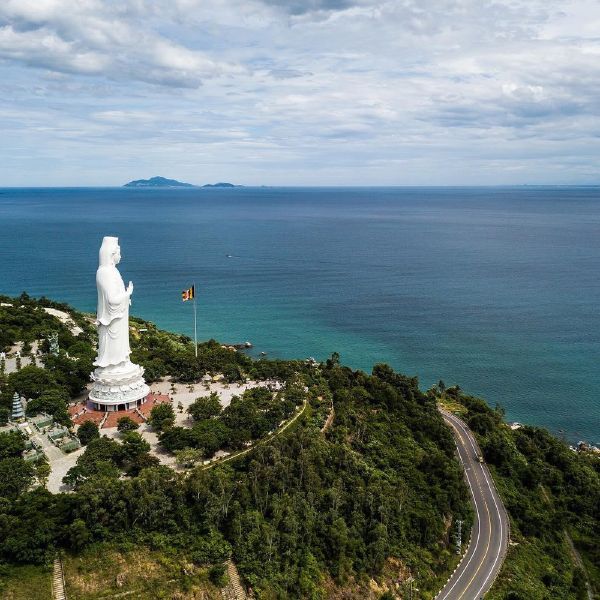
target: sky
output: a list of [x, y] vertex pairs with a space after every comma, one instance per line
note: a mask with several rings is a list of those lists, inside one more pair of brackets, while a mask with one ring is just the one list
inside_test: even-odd
[[199, 184], [224, 180], [247, 185], [405, 185], [600, 184], [600, 0], [454, 0], [0, 0], [0, 186], [31, 186], [120, 185], [130, 180], [159, 175]]

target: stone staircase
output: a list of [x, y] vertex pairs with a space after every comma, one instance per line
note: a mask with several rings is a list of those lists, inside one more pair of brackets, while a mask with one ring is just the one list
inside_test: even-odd
[[53, 600], [66, 600], [65, 584], [64, 577], [62, 562], [59, 556], [56, 556], [54, 561], [53, 570], [52, 586], [53, 596]]
[[103, 416], [101, 421], [99, 425], [99, 429], [101, 429], [103, 428], [105, 423], [109, 416], [109, 412], [105, 412], [104, 416]]
[[237, 568], [231, 559], [226, 562], [229, 581], [226, 587], [221, 590], [222, 596], [224, 600], [248, 600], [249, 597], [246, 593], [241, 583], [240, 577]]
[[334, 408], [333, 403], [333, 401], [327, 418], [323, 426], [320, 431], [322, 432], [320, 433], [325, 433], [330, 427], [333, 423], [335, 416], [335, 412]]

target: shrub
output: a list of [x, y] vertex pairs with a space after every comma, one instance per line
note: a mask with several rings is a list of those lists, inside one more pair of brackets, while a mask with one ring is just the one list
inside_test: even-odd
[[196, 421], [207, 419], [217, 416], [221, 413], [222, 408], [220, 403], [218, 394], [214, 392], [209, 395], [209, 396], [197, 398], [194, 403], [190, 405], [187, 411], [192, 417]]
[[172, 406], [168, 403], [162, 403], [153, 407], [150, 414], [149, 422], [153, 428], [158, 432], [161, 432], [173, 426], [175, 422], [175, 414]]
[[216, 586], [222, 588], [226, 586], [228, 581], [228, 578], [226, 574], [226, 568], [224, 564], [218, 564], [212, 566], [209, 570], [208, 576], [210, 581]]
[[98, 426], [92, 421], [86, 421], [80, 425], [77, 431], [77, 435], [82, 445], [86, 445], [92, 440], [100, 437]]
[[129, 416], [125, 416], [118, 419], [117, 424], [117, 428], [119, 432], [133, 431], [139, 428], [139, 424], [134, 421]]

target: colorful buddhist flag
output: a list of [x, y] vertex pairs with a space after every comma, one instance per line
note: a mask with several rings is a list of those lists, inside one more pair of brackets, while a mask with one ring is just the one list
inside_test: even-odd
[[182, 292], [182, 301], [184, 302], [190, 300], [192, 300], [195, 296], [195, 285], [192, 285], [192, 287]]

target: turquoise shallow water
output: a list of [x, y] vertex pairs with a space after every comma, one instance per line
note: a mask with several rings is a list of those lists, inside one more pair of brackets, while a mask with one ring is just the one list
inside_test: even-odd
[[387, 362], [405, 373], [418, 375], [424, 388], [441, 378], [505, 407], [509, 419], [543, 425], [572, 439], [600, 442], [600, 188], [521, 187], [517, 188], [246, 188], [230, 190], [0, 189], [0, 293], [28, 293], [64, 300], [83, 310], [95, 310], [97, 253], [103, 234], [121, 237], [123, 277], [135, 282], [133, 312], [165, 328], [192, 334], [192, 306], [180, 301], [180, 292], [195, 280], [198, 291], [199, 337], [234, 342], [249, 340], [271, 356], [323, 358], [337, 350], [349, 365], [369, 370], [374, 362]]

